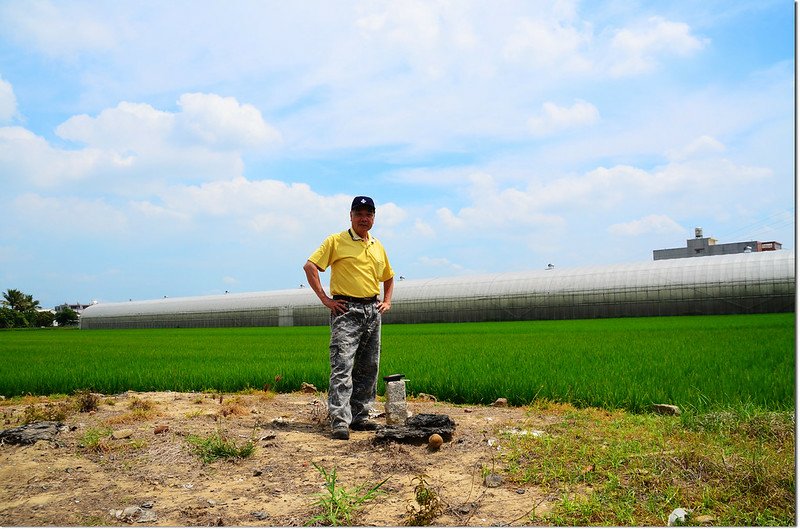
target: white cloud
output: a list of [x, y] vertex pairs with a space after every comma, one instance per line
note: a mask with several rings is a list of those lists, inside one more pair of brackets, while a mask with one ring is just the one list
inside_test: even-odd
[[[85, 149], [78, 151], [70, 151], [52, 147], [45, 139], [21, 127], [1, 127], [0, 132], [0, 179], [6, 187], [23, 187], [28, 184], [45, 187], [51, 186], [61, 182], [71, 182], [83, 179], [89, 173], [106, 157], [99, 149]], [[112, 158], [105, 160], [112, 165], [116, 160]]]
[[538, 116], [531, 118], [528, 122], [529, 128], [533, 134], [541, 136], [552, 134], [568, 129], [583, 127], [592, 125], [596, 123], [600, 120], [600, 115], [598, 109], [592, 104], [582, 100], [576, 100], [574, 104], [570, 107], [561, 107], [552, 102], [545, 102], [542, 106], [542, 113]]
[[418, 236], [422, 237], [431, 238], [435, 236], [436, 234], [435, 230], [430, 226], [430, 224], [418, 218], [414, 222], [414, 233]]
[[75, 197], [47, 197], [34, 193], [26, 193], [13, 200], [12, 209], [17, 220], [31, 229], [61, 236], [68, 235], [77, 235], [84, 236], [93, 234], [120, 235], [130, 226], [126, 214], [103, 199], [92, 200]]
[[519, 62], [539, 68], [555, 68], [559, 70], [576, 71], [588, 71], [591, 66], [590, 62], [584, 57], [582, 52], [591, 40], [591, 27], [577, 28], [572, 25], [571, 21], [560, 20], [557, 16], [551, 18], [546, 14], [540, 18], [532, 18], [526, 17], [518, 20], [512, 33], [508, 36], [503, 49], [503, 57], [510, 62]]
[[252, 105], [239, 103], [233, 98], [209, 94], [185, 94], [179, 101], [182, 110], [176, 113], [158, 110], [146, 103], [121, 102], [115, 107], [103, 110], [95, 118], [84, 114], [71, 117], [56, 128], [56, 133], [60, 138], [82, 144], [83, 148], [69, 150], [52, 146], [47, 140], [21, 127], [0, 127], [0, 179], [24, 181], [45, 187], [92, 178], [98, 189], [112, 189], [121, 194], [134, 195], [162, 182], [229, 179], [243, 172], [242, 150], [262, 149], [280, 140], [280, 134], [263, 120], [260, 112]]
[[667, 153], [668, 158], [675, 161], [682, 161], [687, 159], [696, 158], [708, 157], [716, 155], [725, 151], [726, 146], [716, 139], [707, 135], [703, 135], [684, 147], [677, 149], [669, 150]]
[[124, 28], [122, 23], [111, 25], [104, 18], [98, 4], [65, 3], [56, 3], [46, 0], [21, 0], [3, 2], [0, 6], [0, 20], [4, 21], [4, 30], [25, 47], [36, 49], [49, 56], [57, 57], [72, 56], [80, 52], [96, 50], [107, 50], [115, 46]]
[[175, 127], [175, 114], [157, 110], [148, 104], [121, 102], [116, 107], [104, 110], [95, 118], [85, 115], [74, 116], [58, 126], [55, 133], [61, 138], [104, 149], [111, 149], [124, 152], [147, 153], [157, 152], [166, 148]]
[[686, 233], [686, 229], [666, 215], [648, 215], [648, 216], [625, 223], [614, 224], [608, 228], [609, 233], [616, 236], [624, 236], [629, 237], [652, 233], [659, 234]]
[[8, 122], [18, 117], [17, 103], [12, 84], [0, 78], [0, 122]]
[[181, 96], [178, 103], [182, 110], [178, 116], [179, 124], [192, 135], [209, 145], [236, 148], [243, 147], [257, 147], [280, 141], [282, 136], [276, 129], [265, 122], [260, 111], [251, 104], [240, 104], [234, 97], [224, 97], [214, 94], [189, 93]]
[[450, 273], [460, 273], [466, 270], [462, 265], [451, 262], [449, 259], [441, 257], [434, 257], [422, 256], [417, 259], [417, 262], [428, 267], [435, 268], [442, 268], [446, 270]]
[[661, 17], [651, 17], [639, 26], [624, 28], [616, 31], [610, 43], [610, 62], [609, 69], [611, 74], [617, 76], [633, 75], [648, 72], [654, 69], [659, 63], [660, 58], [671, 55], [688, 56], [702, 49], [708, 43], [707, 39], [697, 37], [691, 34], [691, 28], [685, 23], [668, 21]]

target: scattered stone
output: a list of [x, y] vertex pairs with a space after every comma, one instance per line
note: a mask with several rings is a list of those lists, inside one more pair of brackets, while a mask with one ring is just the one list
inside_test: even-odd
[[511, 428], [507, 429], [501, 430], [500, 434], [506, 434], [512, 436], [529, 436], [538, 437], [544, 435], [544, 431], [534, 430], [527, 430], [516, 428]]
[[263, 473], [263, 471], [259, 469], [257, 469], [253, 471], [253, 476], [256, 477], [261, 476]]
[[486, 487], [492, 488], [496, 488], [502, 485], [504, 478], [498, 474], [492, 473], [488, 473], [484, 479], [484, 483]]
[[[157, 515], [150, 507], [152, 507], [152, 501], [139, 506], [130, 506], [120, 510], [110, 510], [109, 515], [121, 521], [128, 523], [138, 523], [151, 524], [157, 521]], [[144, 507], [144, 505], [151, 505], [148, 507]]]
[[516, 491], [515, 492], [520, 495], [522, 495], [526, 493], [525, 489], [516, 489]]
[[669, 515], [668, 522], [668, 526], [682, 525], [686, 524], [689, 513], [685, 509], [681, 508], [677, 508]]
[[167, 433], [169, 430], [169, 426], [167, 425], [160, 425], [154, 428], [154, 434], [159, 435]]
[[262, 441], [274, 439], [277, 437], [277, 433], [273, 431], [270, 431], [259, 439], [259, 441]]
[[26, 445], [30, 445], [42, 440], [47, 441], [54, 441], [57, 434], [66, 429], [63, 423], [52, 421], [43, 421], [32, 423], [18, 427], [0, 431], [0, 444]]
[[428, 401], [437, 402], [437, 398], [433, 395], [425, 393], [419, 393], [416, 397], [420, 400]]
[[390, 426], [381, 427], [376, 432], [376, 438], [382, 440], [394, 440], [402, 442], [409, 442], [421, 444], [428, 442], [429, 437], [433, 434], [438, 434], [442, 437], [443, 441], [449, 441], [452, 437], [456, 424], [449, 416], [442, 414], [418, 414], [408, 419], [404, 425]]
[[505, 398], [499, 398], [491, 405], [494, 407], [507, 407], [508, 405], [508, 400]]
[[121, 429], [123, 430], [114, 431], [111, 435], [112, 439], [118, 440], [130, 438], [134, 433], [132, 429]]
[[301, 385], [301, 392], [304, 393], [316, 393], [319, 391], [318, 390], [314, 385], [304, 382]]
[[467, 515], [473, 512], [478, 505], [474, 502], [469, 502], [471, 503], [466, 503], [459, 506], [456, 509], [457, 512], [462, 515]]
[[292, 421], [289, 418], [280, 416], [274, 419], [271, 422], [272, 425], [278, 427], [286, 427], [290, 425]]
[[256, 511], [251, 513], [251, 515], [255, 518], [259, 520], [264, 520], [268, 518], [269, 518], [269, 516], [266, 512], [262, 511]]
[[463, 409], [464, 413], [471, 413], [474, 411], [470, 408], [465, 408]]
[[652, 409], [655, 413], [663, 415], [670, 415], [679, 416], [681, 415], [681, 411], [679, 407], [674, 405], [666, 404], [653, 404]]

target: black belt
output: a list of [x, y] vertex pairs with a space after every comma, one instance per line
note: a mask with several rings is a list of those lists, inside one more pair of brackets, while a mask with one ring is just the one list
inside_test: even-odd
[[333, 300], [340, 300], [355, 303], [367, 304], [377, 302], [377, 295], [375, 296], [364, 298], [354, 297], [342, 295], [333, 295]]

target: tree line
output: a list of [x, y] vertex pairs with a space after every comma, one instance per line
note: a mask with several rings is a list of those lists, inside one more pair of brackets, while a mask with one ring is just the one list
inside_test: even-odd
[[0, 328], [18, 328], [51, 327], [56, 323], [60, 326], [76, 325], [80, 316], [73, 310], [65, 305], [55, 312], [41, 310], [40, 302], [31, 295], [15, 289], [9, 289], [3, 293], [3, 298], [0, 302]]

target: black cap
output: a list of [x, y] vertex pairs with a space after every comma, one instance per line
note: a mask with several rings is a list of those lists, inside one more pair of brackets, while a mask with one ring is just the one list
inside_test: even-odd
[[358, 196], [354, 198], [351, 207], [351, 211], [359, 209], [366, 208], [374, 212], [375, 208], [374, 202], [372, 198], [365, 196]]

